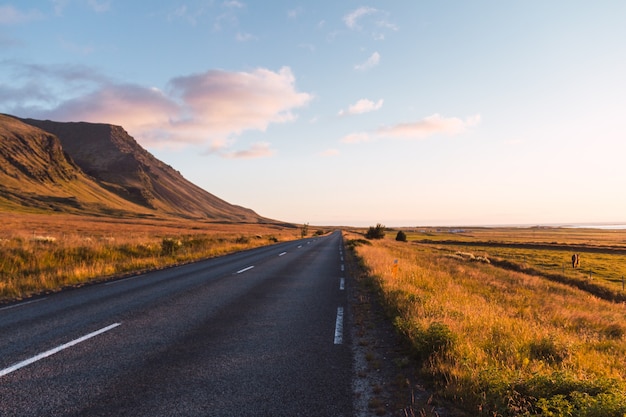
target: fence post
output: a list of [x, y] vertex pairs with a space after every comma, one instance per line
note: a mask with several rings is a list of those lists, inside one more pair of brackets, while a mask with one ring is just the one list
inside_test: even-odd
[[624, 276], [622, 276], [622, 291], [624, 291], [625, 284], [624, 280]]

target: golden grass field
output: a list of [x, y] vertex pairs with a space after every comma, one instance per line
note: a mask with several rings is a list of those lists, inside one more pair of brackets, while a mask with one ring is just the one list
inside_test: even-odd
[[116, 276], [183, 263], [300, 237], [301, 230], [296, 227], [256, 224], [224, 224], [178, 219], [123, 219], [52, 214], [48, 215], [0, 212], [0, 302], [20, 299], [35, 294], [58, 290], [63, 287], [80, 285], [90, 281], [110, 278]]
[[[396, 328], [410, 341], [414, 357], [419, 361], [423, 378], [430, 380], [438, 396], [462, 408], [469, 416], [626, 416], [626, 304], [609, 300], [623, 291], [608, 271], [623, 271], [624, 255], [614, 253], [615, 249], [624, 248], [626, 232], [564, 229], [469, 229], [455, 233], [440, 229], [406, 230], [409, 242], [395, 242], [395, 232], [387, 232], [385, 239], [367, 241], [359, 231], [345, 233], [346, 243], [366, 271], [365, 276], [380, 289], [384, 303]], [[585, 273], [567, 271], [571, 280], [557, 278], [573, 253], [561, 249], [555, 250], [548, 245], [514, 246], [520, 243], [547, 243], [559, 247], [575, 243], [577, 251], [593, 246], [594, 252], [580, 252], [583, 264], [605, 271], [607, 279], [598, 273], [591, 281]], [[525, 264], [539, 264], [548, 260], [558, 266], [548, 273], [534, 268], [523, 269]], [[612, 288], [608, 294], [594, 295], [594, 285], [588, 290], [578, 280]], [[482, 242], [475, 246], [464, 246], [464, 242]]]
[[[381, 240], [364, 240], [362, 230], [344, 232], [345, 243], [364, 271], [362, 278], [376, 286], [396, 329], [411, 343], [413, 357], [421, 366], [421, 375], [435, 388], [437, 397], [455, 404], [471, 416], [626, 416], [626, 307], [621, 278], [625, 272], [626, 231], [533, 228], [525, 229], [497, 229], [475, 228], [452, 232], [448, 229], [405, 229], [409, 242], [396, 242], [394, 230]], [[301, 237], [301, 228], [273, 225], [225, 224], [175, 219], [121, 219], [82, 216], [0, 213], [0, 302], [5, 302], [85, 283], [168, 266]], [[573, 251], [581, 254], [581, 266], [574, 270], [569, 263]]]

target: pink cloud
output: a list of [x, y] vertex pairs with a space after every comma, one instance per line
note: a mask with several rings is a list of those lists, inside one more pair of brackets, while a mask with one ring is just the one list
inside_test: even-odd
[[270, 147], [270, 143], [261, 142], [252, 145], [249, 149], [237, 151], [225, 152], [221, 155], [230, 159], [252, 159], [259, 158], [268, 157], [272, 156], [275, 152]]
[[319, 153], [319, 156], [324, 157], [334, 157], [339, 155], [340, 153], [341, 152], [337, 149], [331, 148]]
[[341, 139], [341, 143], [357, 144], [355, 143], [369, 142], [373, 140], [375, 140], [374, 139], [371, 134], [364, 132], [358, 132], [356, 133], [352, 133], [345, 136]]
[[[287, 66], [276, 72], [262, 68], [247, 72], [233, 72], [214, 70], [172, 79], [164, 91], [135, 84], [120, 84], [93, 74], [91, 79], [86, 77], [84, 69], [64, 69], [27, 66], [21, 69], [23, 77], [40, 79], [36, 98], [32, 93], [33, 89], [14, 89], [4, 91], [9, 94], [0, 97], [0, 105], [12, 107], [17, 115], [63, 121], [83, 121], [121, 125], [144, 146], [181, 147], [189, 144], [208, 145], [209, 153], [230, 157], [249, 157], [253, 155], [270, 155], [269, 147], [257, 146], [248, 151], [238, 153], [228, 152], [238, 135], [247, 130], [265, 131], [270, 124], [291, 122], [297, 118], [294, 110], [305, 105], [312, 99], [312, 95], [297, 91], [293, 74]], [[72, 87], [80, 85], [83, 89], [75, 97], [57, 102], [52, 90], [45, 96], [40, 96], [46, 91], [43, 79], [56, 81]], [[32, 104], [35, 98], [40, 103], [55, 103], [51, 109], [43, 109]]]
[[206, 132], [218, 136], [239, 134], [245, 130], [264, 130], [272, 123], [285, 123], [295, 119], [292, 109], [306, 105], [312, 98], [311, 94], [297, 92], [295, 88], [295, 79], [290, 69], [284, 66], [278, 73], [261, 68], [251, 72], [230, 72], [214, 70], [199, 74], [173, 79], [170, 83], [172, 95], [181, 102], [184, 116], [180, 121], [182, 125], [189, 124], [203, 127]]
[[379, 128], [375, 132], [377, 136], [382, 137], [398, 138], [417, 139], [437, 134], [442, 134], [453, 135], [463, 133], [469, 127], [474, 126], [480, 122], [480, 116], [473, 116], [463, 120], [455, 117], [449, 118], [445, 118], [438, 114], [434, 114], [416, 122], [396, 124], [392, 126]]
[[84, 121], [110, 123], [122, 126], [132, 134], [145, 139], [164, 135], [162, 131], [168, 128], [168, 117], [179, 112], [179, 106], [159, 90], [124, 84], [125, 85], [105, 85], [94, 91], [61, 103], [55, 110], [44, 112], [46, 118], [63, 121]]
[[347, 143], [351, 144], [369, 142], [380, 139], [421, 139], [438, 134], [455, 135], [466, 132], [468, 128], [478, 125], [481, 120], [480, 114], [463, 119], [453, 117], [449, 118], [445, 118], [438, 114], [434, 114], [416, 122], [404, 123], [382, 127], [370, 132], [360, 132], [347, 135], [341, 139], [341, 143]]

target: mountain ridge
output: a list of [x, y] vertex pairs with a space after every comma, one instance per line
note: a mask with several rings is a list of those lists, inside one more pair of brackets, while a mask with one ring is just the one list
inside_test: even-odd
[[24, 208], [93, 214], [156, 217], [166, 216], [222, 222], [259, 223], [283, 223], [262, 217], [250, 209], [231, 204], [188, 181], [175, 169], [159, 160], [141, 146], [120, 126], [101, 123], [75, 122], [58, 122], [47, 120], [26, 119], [0, 114], [0, 202], [6, 207], [15, 209]]

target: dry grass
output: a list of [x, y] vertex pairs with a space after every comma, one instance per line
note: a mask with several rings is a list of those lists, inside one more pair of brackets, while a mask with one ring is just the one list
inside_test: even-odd
[[163, 267], [273, 243], [277, 241], [300, 238], [299, 229], [273, 225], [247, 224], [222, 224], [174, 219], [136, 219], [130, 220], [64, 215], [32, 215], [0, 212], [0, 301], [19, 299], [37, 293], [57, 290], [63, 287], [81, 284], [93, 280], [138, 271]]
[[576, 244], [603, 246], [626, 247], [626, 229], [616, 230], [557, 228], [541, 227], [519, 228], [489, 228], [469, 227], [467, 228], [420, 228], [404, 229], [407, 233], [410, 240], [422, 240], [426, 239], [436, 241], [449, 240], [473, 242], [484, 242], [493, 241], [509, 243], [525, 243]]
[[[440, 395], [462, 405], [471, 415], [492, 416], [623, 416], [626, 412], [626, 311], [625, 305], [602, 300], [578, 289], [539, 277], [502, 269], [488, 264], [452, 258], [429, 246], [400, 243], [387, 239], [368, 245], [357, 245], [355, 249], [369, 273], [378, 283], [397, 329], [411, 341], [415, 354], [421, 361], [425, 375], [431, 378]], [[353, 234], [348, 240], [362, 237]], [[395, 259], [400, 267], [394, 269]]]

